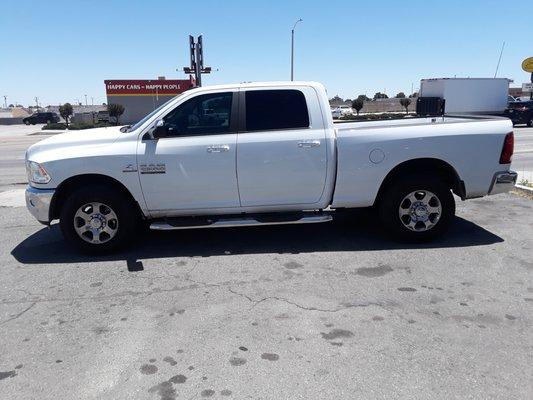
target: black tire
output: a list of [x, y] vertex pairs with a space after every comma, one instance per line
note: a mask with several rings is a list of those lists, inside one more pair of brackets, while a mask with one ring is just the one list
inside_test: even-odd
[[[137, 208], [133, 201], [120, 190], [107, 186], [94, 184], [76, 190], [70, 194], [63, 204], [60, 214], [60, 227], [63, 235], [66, 241], [86, 253], [97, 254], [105, 253], [122, 246], [126, 245], [134, 236], [137, 230], [139, 224], [140, 216]], [[75, 214], [83, 205], [94, 202], [102, 203], [110, 208], [116, 214], [117, 226], [115, 235], [106, 241], [96, 244], [90, 243], [82, 238], [76, 231], [75, 226]]]
[[26, 121], [28, 120], [24, 121], [25, 126], [26, 125], [30, 125], [30, 121]]
[[[422, 242], [432, 240], [445, 232], [449, 227], [455, 215], [455, 201], [450, 189], [441, 179], [430, 175], [421, 174], [401, 177], [390, 184], [384, 191], [380, 197], [378, 208], [380, 219], [386, 230], [389, 233], [397, 240], [411, 242]], [[429, 217], [437, 222], [426, 230], [415, 231], [407, 227], [400, 217], [400, 207], [405, 210], [406, 204], [409, 206], [410, 202], [402, 203], [407, 196], [412, 193], [417, 191], [424, 192], [432, 192], [440, 203], [441, 213], [437, 218], [433, 213]], [[411, 216], [404, 216], [410, 222]], [[428, 221], [429, 226], [433, 221]]]
[[533, 125], [533, 117], [532, 117], [528, 120], [527, 125], [527, 127], [532, 127]]

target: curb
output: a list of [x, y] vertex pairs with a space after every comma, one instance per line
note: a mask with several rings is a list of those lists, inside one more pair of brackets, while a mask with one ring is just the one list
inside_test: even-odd
[[516, 184], [513, 190], [512, 191], [520, 195], [533, 199], [533, 188], [521, 185]]

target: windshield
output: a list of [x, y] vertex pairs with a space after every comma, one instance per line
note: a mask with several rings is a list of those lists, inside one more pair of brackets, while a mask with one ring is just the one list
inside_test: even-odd
[[126, 132], [131, 132], [137, 129], [141, 126], [154, 115], [157, 113], [169, 103], [175, 99], [177, 97], [174, 97], [163, 104], [151, 112], [136, 123], [127, 129]]

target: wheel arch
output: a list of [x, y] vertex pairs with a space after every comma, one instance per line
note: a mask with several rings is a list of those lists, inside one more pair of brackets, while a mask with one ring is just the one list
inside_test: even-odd
[[466, 198], [466, 191], [464, 181], [461, 180], [460, 177], [455, 168], [445, 161], [435, 158], [419, 158], [417, 159], [411, 159], [403, 162], [394, 167], [386, 176], [380, 186], [375, 203], [377, 204], [380, 200], [386, 188], [399, 177], [412, 173], [418, 173], [422, 172], [430, 174], [434, 173], [442, 179], [454, 193], [463, 200]]
[[109, 176], [101, 174], [83, 174], [70, 177], [62, 182], [57, 188], [51, 202], [50, 209], [50, 220], [58, 219], [65, 201], [68, 197], [68, 195], [79, 188], [93, 184], [108, 185], [120, 191], [130, 200], [132, 204], [138, 211], [140, 216], [143, 217], [144, 215], [138, 203], [132, 194], [123, 183]]

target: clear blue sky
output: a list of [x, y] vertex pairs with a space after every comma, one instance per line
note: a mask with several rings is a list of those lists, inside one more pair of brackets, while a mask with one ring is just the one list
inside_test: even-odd
[[493, 0], [413, 1], [277, 1], [210, 1], [121, 1], [115, 0], [97, 1], [21, 1], [3, 0], [0, 12], [0, 96], [8, 95], [8, 104], [17, 101], [25, 105], [32, 104], [35, 95], [43, 105], [73, 102], [86, 94], [97, 103], [105, 102], [104, 79], [152, 79], [164, 74], [167, 78], [184, 78], [183, 73], [175, 71], [188, 64], [188, 34], [204, 34], [206, 64], [219, 70], [204, 78], [204, 85], [265, 80], [285, 80], [290, 78], [290, 30], [295, 20], [303, 18], [296, 31], [295, 78], [301, 80], [315, 80], [325, 83], [331, 98], [335, 94], [352, 98], [361, 93], [371, 96], [378, 90], [394, 96], [398, 91], [410, 92], [412, 82], [416, 90], [421, 78], [442, 77], [493, 77], [502, 41], [506, 44], [498, 76], [513, 79], [516, 87], [530, 78], [520, 67], [521, 60], [533, 54], [532, 0], [497, 1]]

